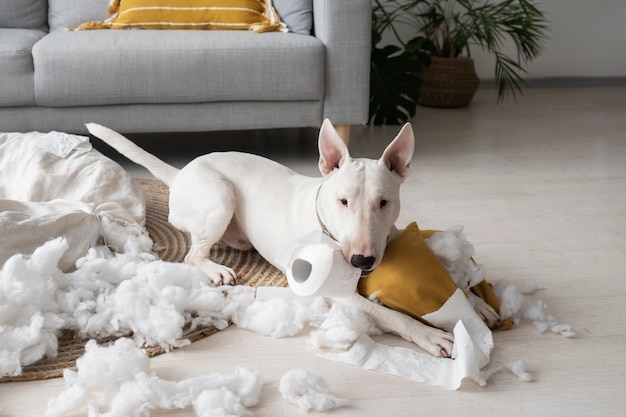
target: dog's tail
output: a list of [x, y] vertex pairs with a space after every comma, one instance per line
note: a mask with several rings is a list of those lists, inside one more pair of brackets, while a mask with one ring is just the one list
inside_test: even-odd
[[93, 123], [87, 123], [86, 126], [89, 132], [103, 141], [132, 161], [148, 169], [154, 176], [170, 186], [172, 182], [178, 173], [178, 169], [166, 163], [138, 146], [129, 139], [110, 129], [101, 125]]

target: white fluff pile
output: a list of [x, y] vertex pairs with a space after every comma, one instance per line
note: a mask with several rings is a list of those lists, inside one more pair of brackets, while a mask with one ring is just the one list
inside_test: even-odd
[[349, 400], [337, 397], [329, 392], [329, 385], [325, 379], [306, 370], [302, 369], [292, 369], [284, 374], [279, 385], [279, 391], [283, 397], [298, 407], [304, 412], [308, 412], [311, 410], [324, 411], [349, 405]]
[[62, 329], [74, 330], [79, 336], [97, 338], [128, 335], [132, 333], [137, 345], [158, 345], [167, 349], [188, 344], [182, 339], [183, 325], [190, 322], [192, 326], [210, 324], [220, 329], [227, 327], [236, 307], [245, 310], [254, 300], [254, 289], [246, 287], [212, 288], [206, 276], [196, 268], [188, 265], [157, 261], [154, 255], [141, 251], [139, 246], [127, 244], [123, 254], [113, 254], [104, 246], [91, 249], [86, 256], [77, 261], [77, 268], [72, 272], [64, 273], [55, 266], [69, 245], [64, 239], [58, 238], [43, 245], [30, 256], [18, 255], [11, 257], [0, 271], [0, 375], [20, 375], [22, 367], [43, 358], [56, 356], [59, 336]]
[[512, 318], [517, 325], [523, 320], [530, 320], [535, 328], [541, 333], [549, 330], [562, 336], [568, 338], [576, 336], [570, 325], [559, 323], [555, 316], [548, 311], [546, 303], [541, 300], [531, 301], [526, 296], [534, 293], [543, 287], [531, 283], [527, 283], [520, 287], [502, 282], [497, 282], [494, 286], [494, 290], [501, 303], [501, 316]]
[[[235, 416], [248, 417], [253, 415], [247, 408], [255, 405], [259, 402], [262, 386], [261, 378], [257, 371], [240, 368], [229, 374], [207, 374], [178, 381], [169, 381], [161, 379], [150, 368], [150, 361], [143, 350], [136, 348], [132, 340], [123, 337], [108, 347], [101, 347], [91, 340], [86, 346], [86, 353], [77, 360], [77, 373], [66, 369], [64, 376], [68, 389], [49, 401], [45, 417], [61, 417], [71, 412], [87, 407], [89, 417], [137, 417], [148, 416], [151, 410], [162, 410], [183, 409], [193, 406], [197, 417]], [[99, 393], [104, 393], [104, 399], [99, 402]]]

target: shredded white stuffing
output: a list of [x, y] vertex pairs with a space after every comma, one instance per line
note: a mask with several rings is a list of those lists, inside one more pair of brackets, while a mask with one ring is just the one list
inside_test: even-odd
[[152, 255], [131, 244], [127, 244], [124, 253], [113, 253], [103, 246], [90, 249], [87, 255], [77, 261], [76, 270], [62, 273], [56, 266], [67, 247], [67, 243], [62, 237], [48, 242], [36, 250], [31, 256], [15, 255], [8, 260], [0, 271], [0, 375], [20, 375], [22, 366], [31, 364], [44, 357], [56, 357], [59, 333], [63, 329], [74, 330], [79, 337], [103, 338], [109, 336], [123, 336], [132, 334], [137, 345], [158, 345], [168, 349], [185, 345], [187, 341], [182, 338], [183, 326], [189, 322], [192, 326], [212, 324], [219, 329], [227, 327], [235, 308], [245, 310], [254, 300], [254, 289], [247, 287], [211, 287], [205, 274], [193, 266], [159, 261]]
[[[112, 346], [102, 347], [91, 341], [87, 344], [85, 354], [77, 360], [77, 373], [66, 369], [64, 376], [68, 389], [50, 400], [46, 412], [46, 417], [61, 417], [87, 406], [89, 417], [135, 417], [148, 416], [151, 410], [160, 410], [183, 409], [193, 406], [197, 416], [252, 416], [251, 412], [246, 408], [256, 405], [260, 399], [262, 384], [260, 375], [256, 371], [240, 368], [229, 374], [206, 374], [179, 381], [169, 381], [161, 379], [150, 368], [150, 362], [144, 351], [137, 348], [132, 340], [125, 338], [120, 338]], [[98, 401], [99, 393], [105, 393], [103, 401]]]
[[225, 387], [222, 387], [218, 389], [203, 391], [196, 399], [193, 403], [193, 407], [195, 412], [198, 417], [231, 417], [235, 416], [248, 417], [254, 417], [253, 413], [245, 408], [234, 393]]
[[481, 386], [486, 386], [488, 380], [496, 373], [506, 368], [515, 375], [523, 382], [530, 382], [534, 380], [533, 375], [526, 370], [526, 364], [521, 360], [517, 359], [513, 359], [499, 365], [491, 366], [481, 371], [480, 376], [475, 380]]
[[371, 335], [382, 334], [381, 330], [377, 328], [371, 318], [362, 311], [339, 303], [334, 303], [331, 307], [324, 321], [319, 324], [318, 329], [310, 332], [310, 340], [311, 344], [318, 348], [323, 348], [343, 350], [349, 349], [359, 337], [364, 334]]
[[238, 309], [232, 317], [233, 323], [239, 327], [247, 329], [259, 334], [279, 338], [299, 334], [309, 324], [315, 326], [328, 314], [329, 308], [327, 303], [320, 297], [313, 298], [299, 298], [293, 299], [277, 298], [264, 301], [257, 300], [250, 304]]
[[456, 225], [442, 232], [436, 232], [429, 238], [424, 240], [445, 267], [451, 278], [458, 288], [466, 291], [483, 281], [484, 269], [482, 265], [476, 263], [471, 259], [475, 252], [473, 245], [469, 242], [464, 234], [462, 225]]
[[502, 316], [512, 318], [517, 325], [522, 320], [530, 320], [535, 328], [541, 333], [548, 330], [567, 338], [577, 336], [569, 324], [562, 324], [548, 311], [546, 303], [540, 300], [534, 302], [528, 299], [525, 295], [530, 295], [542, 287], [527, 282], [523, 287], [518, 287], [512, 284], [507, 284], [503, 282], [497, 282], [494, 286], [494, 290], [501, 304], [500, 312]]
[[332, 409], [349, 405], [349, 400], [341, 398], [329, 393], [329, 386], [326, 380], [323, 378], [303, 369], [292, 369], [285, 373], [281, 379], [279, 386], [279, 391], [283, 397], [298, 407], [305, 412], [309, 412], [310, 410], [325, 411]]

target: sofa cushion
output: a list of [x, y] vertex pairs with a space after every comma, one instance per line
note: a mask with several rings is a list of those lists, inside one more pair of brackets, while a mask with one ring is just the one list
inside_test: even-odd
[[80, 25], [75, 29], [203, 29], [226, 30], [251, 30], [258, 32], [281, 30], [286, 29], [272, 5], [270, 0], [178, 0], [175, 4], [168, 0], [113, 0], [108, 9], [109, 18], [103, 21], [91, 21]]
[[313, 21], [313, 0], [273, 0], [273, 6], [278, 13], [282, 22], [286, 23], [288, 31], [295, 33], [309, 35], [311, 32]]
[[47, 0], [0, 0], [0, 28], [23, 28], [44, 30], [47, 29]]
[[35, 103], [34, 90], [34, 70], [31, 52], [34, 44], [47, 34], [45, 32], [32, 29], [12, 29], [0, 28], [0, 69], [0, 106], [10, 106], [31, 105]]
[[48, 18], [51, 30], [62, 29], [72, 26], [78, 25], [84, 22], [92, 20], [104, 20], [107, 16], [107, 7], [110, 0], [48, 0], [49, 5]]
[[190, 31], [133, 30], [129, 31], [54, 31], [35, 45], [33, 52], [35, 67], [35, 87], [38, 104], [46, 106], [74, 106], [143, 103], [180, 103], [251, 100], [320, 100], [324, 94], [324, 45], [315, 37], [273, 32], [258, 34], [247, 31]]
[[[93, 21], [104, 20], [107, 16], [107, 7], [110, 0], [81, 0], [79, 3], [74, 0], [48, 0], [49, 5], [48, 18], [51, 29], [64, 29], [68, 27], [76, 26], [87, 21]], [[311, 34], [313, 19], [313, 0], [273, 0], [274, 9], [278, 12], [282, 22], [286, 24], [289, 31], [294, 33], [305, 34]], [[11, 0], [0, 0], [1, 1], [13, 1]]]

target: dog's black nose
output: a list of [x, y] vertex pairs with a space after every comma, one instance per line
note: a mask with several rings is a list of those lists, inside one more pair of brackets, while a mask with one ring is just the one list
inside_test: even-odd
[[375, 262], [376, 258], [372, 256], [364, 257], [366, 256], [360, 255], [353, 255], [351, 258], [351, 263], [353, 267], [359, 268], [364, 271], [371, 270]]

